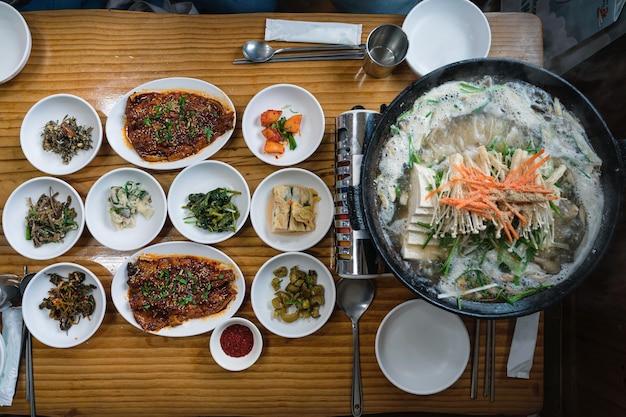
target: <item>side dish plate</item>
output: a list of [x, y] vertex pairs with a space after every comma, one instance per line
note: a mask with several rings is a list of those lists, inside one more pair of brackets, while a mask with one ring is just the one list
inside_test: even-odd
[[[279, 336], [287, 338], [300, 338], [313, 334], [324, 326], [332, 314], [336, 300], [336, 286], [332, 275], [328, 269], [320, 260], [309, 254], [301, 252], [287, 252], [275, 256], [264, 263], [258, 271], [251, 286], [251, 300], [254, 313], [261, 324], [269, 331]], [[274, 316], [274, 309], [272, 305], [272, 299], [276, 296], [271, 283], [274, 276], [273, 271], [283, 266], [289, 270], [296, 265], [302, 271], [315, 270], [318, 275], [317, 282], [324, 287], [324, 305], [320, 306], [320, 318], [300, 318], [290, 324]], [[284, 288], [286, 284], [281, 286]]]
[[[23, 183], [14, 190], [5, 203], [2, 215], [2, 224], [5, 236], [11, 247], [21, 255], [34, 260], [46, 260], [55, 258], [64, 254], [74, 246], [83, 232], [85, 223], [84, 204], [79, 194], [71, 185], [64, 181], [53, 177], [37, 177]], [[77, 229], [68, 231], [62, 241], [44, 244], [36, 248], [33, 241], [26, 239], [26, 217], [29, 210], [28, 199], [29, 197], [34, 205], [42, 194], [48, 194], [52, 192], [57, 193], [56, 200], [64, 203], [69, 196], [72, 200], [70, 206], [75, 209]]]
[[[245, 142], [252, 153], [263, 162], [277, 166], [291, 166], [304, 161], [314, 154], [323, 140], [325, 129], [325, 121], [323, 109], [318, 101], [310, 92], [299, 86], [288, 84], [278, 84], [263, 89], [252, 98], [245, 109], [242, 119], [242, 132]], [[262, 133], [263, 127], [260, 122], [260, 115], [267, 110], [282, 110], [284, 117], [288, 118], [295, 114], [302, 114], [302, 125], [299, 133], [294, 135], [297, 146], [295, 150], [289, 150], [288, 145], [282, 155], [264, 152], [265, 139]]]
[[[32, 279], [24, 292], [22, 308], [24, 322], [33, 336], [42, 343], [54, 348], [68, 348], [76, 346], [86, 341], [95, 334], [104, 319], [106, 308], [106, 297], [104, 287], [95, 274], [88, 269], [78, 264], [64, 262], [51, 265], [38, 272]], [[86, 277], [84, 283], [97, 286], [91, 293], [94, 297], [95, 305], [93, 314], [88, 318], [82, 318], [79, 323], [73, 325], [66, 331], [60, 329], [59, 321], [49, 317], [49, 309], [40, 309], [39, 306], [45, 298], [49, 297], [48, 291], [55, 286], [50, 281], [50, 274], [55, 273], [65, 277], [76, 271], [84, 273]]]
[[217, 326], [233, 316], [238, 310], [242, 304], [245, 296], [245, 279], [239, 267], [229, 256], [219, 250], [209, 246], [191, 242], [164, 242], [147, 247], [132, 255], [121, 264], [113, 278], [111, 286], [111, 297], [118, 312], [132, 325], [143, 331], [135, 319], [130, 307], [127, 282], [128, 278], [126, 267], [128, 263], [133, 261], [143, 254], [164, 255], [186, 255], [202, 257], [224, 263], [232, 268], [235, 274], [235, 284], [237, 288], [237, 296], [223, 311], [207, 317], [189, 320], [178, 326], [165, 328], [151, 334], [168, 337], [184, 337], [198, 335], [211, 331]]
[[[244, 177], [233, 167], [221, 161], [205, 161], [188, 167], [179, 173], [171, 184], [167, 201], [169, 217], [173, 225], [183, 236], [192, 241], [199, 243], [212, 244], [222, 242], [235, 235], [243, 226], [247, 220], [250, 210], [250, 191]], [[235, 231], [213, 232], [200, 228], [193, 223], [194, 218], [191, 211], [183, 207], [189, 203], [188, 195], [196, 193], [206, 194], [217, 188], [224, 188], [240, 193], [232, 196], [231, 201], [238, 209], [240, 215], [236, 222]]]
[[[100, 149], [103, 139], [103, 132], [102, 123], [96, 109], [83, 98], [69, 94], [56, 94], [43, 98], [31, 107], [24, 117], [20, 130], [20, 143], [22, 151], [27, 159], [34, 167], [43, 172], [55, 176], [68, 175], [79, 171], [93, 161]], [[68, 163], [64, 163], [62, 155], [44, 149], [43, 133], [50, 121], [61, 125], [65, 117], [75, 118], [77, 125], [86, 129], [91, 128], [91, 148], [77, 150], [72, 156]], [[68, 143], [59, 139], [57, 143]]]
[[[234, 105], [228, 96], [219, 88], [207, 82], [191, 78], [165, 78], [152, 81], [139, 86], [122, 96], [111, 110], [106, 123], [106, 136], [111, 146], [120, 157], [133, 164], [140, 167], [158, 170], [170, 170], [182, 168], [206, 159], [214, 155], [226, 144], [233, 133], [236, 119], [236, 113]], [[216, 99], [221, 102], [224, 107], [233, 111], [233, 129], [228, 131], [198, 153], [179, 160], [167, 162], [149, 162], [141, 158], [130, 143], [126, 135], [126, 127], [125, 110], [128, 97], [135, 93], [152, 92], [170, 92], [173, 91], [187, 91]]]
[[[166, 221], [167, 211], [166, 196], [160, 183], [150, 174], [137, 168], [125, 167], [108, 172], [98, 179], [90, 189], [85, 201], [86, 223], [89, 230], [95, 239], [103, 245], [114, 250], [125, 251], [136, 250], [150, 243], [161, 231]], [[148, 219], [137, 213], [135, 218], [136, 223], [134, 227], [119, 229], [111, 222], [108, 200], [111, 195], [111, 187], [123, 187], [127, 181], [133, 181], [150, 194], [152, 207], [154, 211], [153, 215]]]
[[[317, 244], [327, 233], [332, 223], [334, 206], [332, 195], [328, 187], [321, 178], [309, 171], [298, 168], [284, 168], [266, 177], [259, 185], [252, 196], [250, 218], [254, 229], [263, 242], [275, 249], [281, 251], [301, 251], [306, 250]], [[273, 188], [279, 185], [287, 185], [305, 187], [310, 187], [316, 190], [320, 198], [315, 207], [316, 216], [315, 220], [316, 224], [315, 230], [308, 232], [280, 233], [273, 233], [270, 229], [272, 214]]]

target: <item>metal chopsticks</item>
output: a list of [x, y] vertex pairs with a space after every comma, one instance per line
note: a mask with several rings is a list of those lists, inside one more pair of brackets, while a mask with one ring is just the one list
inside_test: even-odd
[[471, 376], [470, 399], [477, 399], [478, 373], [478, 368], [480, 344], [480, 319], [475, 319], [475, 329], [474, 342], [472, 356], [472, 371]]
[[[32, 353], [32, 337], [24, 322], [23, 324], [22, 339], [24, 348], [25, 360], [26, 386], [26, 399], [30, 405], [30, 413], [31, 417], [36, 417], [35, 395], [34, 390], [33, 356]], [[27, 267], [24, 265], [24, 277], [21, 279], [25, 279], [27, 275]]]
[[483, 396], [485, 397], [489, 396], [491, 403], [495, 400], [495, 320], [487, 320], [486, 340], [485, 363], [484, 387]]
[[[495, 326], [495, 320], [487, 320], [485, 359], [484, 380], [483, 387], [484, 385], [483, 396], [488, 397], [491, 403], [495, 400]], [[472, 368], [471, 375], [470, 398], [477, 399], [479, 358], [480, 348], [480, 333], [481, 319], [476, 319], [473, 350], [472, 355]]]

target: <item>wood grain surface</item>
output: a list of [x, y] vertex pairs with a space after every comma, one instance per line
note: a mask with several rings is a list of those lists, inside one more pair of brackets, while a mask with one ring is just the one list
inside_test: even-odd
[[[402, 24], [403, 16], [330, 14], [219, 15], [181, 16], [101, 10], [65, 11], [24, 13], [34, 39], [30, 62], [16, 78], [0, 86], [0, 201], [3, 206], [13, 189], [29, 178], [45, 175], [29, 165], [20, 148], [19, 134], [23, 116], [35, 102], [54, 93], [71, 93], [88, 100], [97, 110], [104, 125], [111, 108], [122, 95], [142, 83], [165, 77], [194, 77], [221, 87], [235, 104], [238, 124], [232, 139], [212, 158], [232, 164], [244, 175], [253, 193], [261, 180], [277, 168], [262, 163], [247, 149], [240, 128], [241, 116], [250, 98], [264, 87], [278, 83], [294, 83], [307, 89], [319, 99], [326, 116], [326, 133], [318, 153], [297, 166], [314, 171], [333, 189], [335, 117], [357, 105], [377, 111], [417, 78], [405, 64], [384, 80], [364, 76], [360, 61], [339, 61], [245, 65], [232, 65], [233, 59], [241, 57], [241, 45], [247, 40], [264, 38], [265, 17], [300, 20], [362, 23], [364, 41], [371, 29], [382, 23]], [[323, 415], [349, 415], [352, 360], [352, 337], [349, 319], [336, 308], [328, 323], [314, 335], [299, 339], [285, 339], [271, 334], [260, 325], [264, 340], [264, 352], [257, 363], [243, 372], [226, 372], [213, 361], [208, 348], [209, 334], [184, 338], [168, 338], [145, 334], [127, 323], [117, 312], [110, 297], [111, 277], [130, 253], [109, 250], [97, 243], [86, 228], [76, 246], [63, 256], [49, 261], [34, 261], [18, 255], [8, 244], [3, 231], [0, 237], [1, 272], [21, 274], [24, 266], [35, 272], [53, 262], [70, 261], [80, 263], [98, 275], [107, 290], [107, 312], [101, 328], [89, 341], [72, 349], [53, 349], [34, 340], [35, 389], [39, 414], [49, 416], [76, 416]], [[543, 328], [541, 324], [530, 380], [506, 377], [506, 366], [515, 320], [497, 321], [496, 400], [492, 402], [482, 396], [483, 351], [480, 357], [479, 398], [470, 400], [470, 362], [461, 378], [450, 388], [433, 396], [412, 396], [394, 387], [382, 374], [375, 357], [374, 343], [378, 325], [393, 307], [416, 296], [391, 277], [378, 279], [375, 301], [360, 321], [361, 361], [365, 414], [402, 411], [440, 413], [529, 415], [540, 410], [543, 402]], [[491, 56], [514, 58], [541, 65], [543, 57], [541, 23], [533, 14], [487, 14], [493, 33]], [[215, 246], [233, 258], [244, 273], [248, 289], [259, 266], [278, 252], [261, 243], [249, 221], [236, 236]], [[114, 153], [106, 140], [94, 161], [77, 173], [63, 177], [85, 198], [92, 184], [109, 170], [130, 165]], [[28, 414], [22, 365], [12, 406], [0, 409], [0, 413]], [[308, 251], [331, 267], [332, 229], [318, 245]], [[168, 221], [155, 242], [183, 240]], [[177, 171], [152, 171], [167, 192]], [[238, 315], [258, 323], [247, 295]], [[475, 320], [464, 319], [472, 339]]]

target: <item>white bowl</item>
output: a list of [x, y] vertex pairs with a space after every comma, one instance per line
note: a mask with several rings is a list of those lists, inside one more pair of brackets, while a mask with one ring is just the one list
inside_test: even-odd
[[[245, 142], [254, 155], [262, 161], [275, 166], [288, 166], [297, 164], [307, 159], [317, 150], [323, 138], [325, 129], [325, 122], [324, 113], [321, 106], [317, 100], [310, 92], [299, 86], [288, 84], [277, 84], [266, 88], [257, 93], [249, 102], [244, 112], [242, 120], [242, 131]], [[294, 135], [297, 145], [296, 150], [289, 150], [287, 146], [282, 156], [265, 153], [264, 148], [265, 139], [262, 133], [263, 127], [260, 121], [260, 117], [263, 112], [270, 109], [283, 111], [284, 118], [296, 114], [302, 114], [302, 123], [299, 135]]]
[[[253, 323], [246, 319], [238, 317], [234, 317], [218, 325], [212, 332], [209, 345], [211, 354], [216, 363], [226, 370], [233, 371], [240, 371], [249, 368], [257, 361], [261, 354], [263, 346], [263, 341], [262, 336], [259, 330]], [[251, 330], [253, 337], [253, 341], [252, 350], [246, 355], [239, 357], [230, 356], [223, 351], [221, 344], [221, 337], [225, 329], [232, 325], [242, 325], [247, 327]]]
[[423, 0], [414, 7], [406, 16], [402, 27], [409, 39], [409, 47], [406, 59], [408, 64], [415, 73], [422, 76], [442, 66], [466, 59], [487, 57], [491, 44], [491, 33], [489, 24], [485, 15], [475, 4], [468, 0]]
[[[136, 168], [129, 167], [112, 170], [98, 179], [90, 189], [85, 202], [86, 224], [93, 237], [103, 245], [111, 249], [121, 251], [135, 250], [149, 244], [161, 231], [166, 221], [167, 211], [166, 196], [159, 182], [151, 174]], [[134, 227], [119, 229], [112, 223], [107, 202], [110, 195], [110, 187], [123, 186], [128, 180], [140, 184], [140, 187], [147, 191], [151, 197], [151, 205], [154, 210], [152, 217], [148, 219], [138, 213], [135, 218], [136, 223]]]
[[[329, 270], [321, 261], [309, 254], [301, 252], [285, 252], [270, 259], [263, 264], [255, 276], [251, 288], [251, 300], [254, 313], [261, 324], [269, 331], [279, 336], [287, 338], [299, 338], [310, 335], [323, 327], [332, 314], [336, 300], [336, 289], [333, 277]], [[287, 323], [278, 318], [273, 317], [274, 309], [272, 305], [272, 300], [275, 296], [275, 292], [272, 287], [271, 282], [274, 276], [273, 271], [282, 266], [286, 266], [288, 270], [294, 266], [298, 266], [302, 271], [315, 270], [318, 275], [318, 283], [324, 286], [324, 294], [325, 300], [324, 304], [320, 309], [321, 316], [317, 318], [300, 318], [291, 323]], [[288, 277], [280, 288], [284, 288]]]
[[[88, 102], [81, 98], [70, 94], [56, 94], [44, 98], [38, 102], [28, 111], [23, 120], [20, 132], [20, 140], [22, 151], [30, 163], [36, 168], [45, 173], [52, 175], [67, 175], [78, 171], [90, 163], [96, 156], [101, 146], [103, 138], [103, 129], [98, 113]], [[67, 164], [63, 163], [61, 155], [43, 149], [43, 142], [42, 133], [46, 124], [51, 121], [60, 123], [65, 116], [75, 117], [77, 125], [94, 128], [91, 133], [92, 149], [78, 151]]]
[[[23, 296], [22, 310], [24, 322], [33, 336], [42, 343], [54, 348], [67, 348], [76, 346], [88, 340], [99, 328], [105, 315], [106, 305], [106, 297], [104, 288], [99, 279], [88, 269], [80, 265], [72, 263], [57, 263], [46, 267], [37, 273], [27, 286]], [[49, 316], [49, 309], [39, 309], [40, 303], [49, 296], [48, 291], [55, 286], [50, 281], [49, 274], [56, 273], [66, 278], [70, 272], [79, 271], [86, 275], [85, 284], [92, 284], [97, 287], [91, 291], [95, 301], [95, 310], [89, 318], [81, 318], [80, 322], [72, 326], [66, 331], [60, 329], [59, 322]]]
[[0, 84], [7, 82], [16, 76], [25, 66], [30, 56], [32, 45], [32, 37], [28, 26], [20, 12], [10, 5], [4, 2], [0, 1], [0, 40], [0, 58]]
[[[243, 176], [233, 167], [223, 162], [212, 160], [197, 163], [186, 168], [177, 175], [171, 185], [168, 195], [168, 211], [170, 219], [176, 230], [189, 240], [200, 243], [211, 244], [221, 242], [236, 234], [244, 226], [250, 211], [250, 190]], [[206, 193], [220, 187], [240, 192], [240, 194], [232, 196], [231, 201], [238, 208], [240, 215], [236, 222], [236, 231], [213, 232], [200, 228], [186, 220], [191, 214], [190, 210], [182, 208], [188, 203], [188, 195], [194, 193]]]
[[456, 315], [434, 306], [421, 299], [413, 299], [400, 304], [390, 311], [382, 321], [376, 334], [375, 349], [377, 361], [385, 377], [399, 389], [411, 394], [428, 395], [442, 391], [454, 384], [463, 373], [468, 363], [470, 348], [469, 336], [463, 321]]
[[[259, 185], [252, 196], [250, 218], [254, 229], [263, 242], [275, 249], [281, 251], [302, 251], [310, 248], [318, 243], [327, 233], [332, 223], [334, 206], [332, 194], [327, 186], [320, 177], [307, 170], [296, 168], [284, 168], [266, 177]], [[273, 187], [279, 185], [286, 185], [310, 187], [316, 190], [320, 198], [315, 206], [316, 218], [316, 229], [310, 232], [276, 233], [271, 232], [270, 228], [272, 208]]]
[[[2, 222], [4, 233], [11, 247], [21, 255], [34, 260], [47, 260], [60, 256], [72, 248], [81, 236], [85, 225], [84, 206], [82, 199], [75, 189], [65, 181], [51, 177], [38, 177], [27, 181], [16, 188], [8, 198], [3, 211]], [[29, 208], [27, 199], [31, 198], [34, 205], [42, 194], [49, 194], [51, 189], [53, 193], [58, 193], [55, 199], [64, 203], [69, 195], [72, 199], [70, 207], [74, 208], [77, 215], [75, 219], [78, 229], [69, 231], [62, 242], [48, 243], [36, 248], [32, 241], [26, 239], [25, 235], [26, 225], [26, 218]]]

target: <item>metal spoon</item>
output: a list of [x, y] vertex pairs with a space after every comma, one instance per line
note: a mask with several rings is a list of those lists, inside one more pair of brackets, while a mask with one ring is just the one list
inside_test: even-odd
[[373, 299], [375, 291], [375, 286], [373, 281], [369, 279], [347, 279], [343, 278], [337, 284], [337, 304], [342, 311], [349, 317], [352, 323], [353, 343], [353, 362], [352, 385], [352, 396], [351, 400], [352, 410], [352, 415], [355, 417], [361, 416], [362, 412], [362, 388], [360, 368], [359, 338], [358, 321], [362, 315], [367, 310]]
[[[32, 417], [36, 416], [36, 411], [34, 391], [33, 365], [32, 348], [32, 338], [30, 333], [25, 324], [23, 324], [22, 335], [22, 344], [25, 350], [26, 366], [26, 398], [30, 405], [30, 412]], [[20, 282], [20, 291], [23, 297], [27, 285], [36, 274], [34, 273], [29, 273], [24, 276]], [[23, 271], [26, 272], [26, 267]]]
[[296, 47], [275, 49], [270, 45], [264, 42], [258, 41], [247, 41], [242, 48], [243, 55], [249, 60], [255, 62], [265, 62], [271, 59], [276, 54], [287, 52], [311, 52], [316, 51], [351, 50], [362, 50], [365, 45], [329, 45], [305, 47]]

